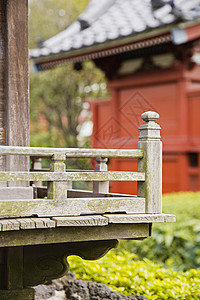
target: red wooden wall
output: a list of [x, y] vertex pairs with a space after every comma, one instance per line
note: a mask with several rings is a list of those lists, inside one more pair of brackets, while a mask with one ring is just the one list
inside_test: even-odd
[[[163, 144], [163, 192], [170, 192], [192, 190], [200, 190], [200, 87], [200, 67], [196, 66], [194, 69], [189, 71], [183, 65], [176, 69], [139, 72], [134, 75], [125, 77], [114, 81], [110, 81], [108, 85], [111, 91], [111, 100], [98, 101], [92, 102], [93, 117], [94, 127], [92, 139], [92, 146], [95, 148], [137, 148], [139, 132], [138, 128], [142, 122], [140, 116], [144, 111], [151, 110], [157, 111], [160, 115], [159, 123], [162, 129], [161, 133]], [[113, 170], [137, 170], [136, 161], [111, 160], [108, 167]], [[136, 185], [133, 183], [112, 183], [112, 191], [123, 193], [136, 193]]]

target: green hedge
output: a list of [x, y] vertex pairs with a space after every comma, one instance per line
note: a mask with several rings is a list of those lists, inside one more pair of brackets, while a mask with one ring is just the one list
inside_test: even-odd
[[145, 296], [149, 299], [169, 299], [192, 300], [200, 299], [200, 270], [196, 270], [192, 269], [186, 272], [178, 272], [171, 269], [163, 268], [146, 259], [143, 261], [137, 261], [136, 255], [124, 251], [118, 254], [113, 250], [103, 258], [97, 261], [85, 261], [77, 257], [69, 257], [70, 271], [75, 273], [78, 279], [95, 281], [105, 284], [112, 289], [127, 295], [136, 294]]
[[75, 273], [78, 279], [89, 280], [106, 284], [110, 288], [129, 295], [134, 294], [144, 295], [149, 299], [169, 299], [191, 300], [200, 299], [200, 270], [191, 268], [198, 268], [200, 265], [200, 192], [196, 193], [188, 192], [190, 193], [180, 193], [163, 195], [163, 211], [166, 213], [176, 214], [178, 222], [169, 224], [154, 224], [153, 229], [153, 236], [143, 241], [122, 241], [118, 249], [113, 250], [102, 259], [91, 262], [84, 261], [76, 256], [69, 259], [71, 271]]
[[163, 196], [163, 212], [168, 213], [175, 214], [177, 218], [177, 223], [159, 224], [154, 224], [152, 237], [142, 241], [124, 241], [120, 242], [119, 253], [124, 249], [133, 253], [137, 254], [139, 260], [141, 260], [145, 257], [155, 262], [174, 269], [175, 270], [186, 270], [192, 268], [200, 268], [200, 192], [195, 193], [193, 192], [188, 192], [186, 193], [181, 193], [167, 194]]

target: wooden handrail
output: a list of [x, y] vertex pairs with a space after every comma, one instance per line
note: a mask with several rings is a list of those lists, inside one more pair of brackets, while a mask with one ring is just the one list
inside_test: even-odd
[[22, 155], [29, 156], [46, 157], [50, 157], [54, 155], [55, 154], [65, 154], [66, 158], [94, 158], [98, 157], [115, 158], [142, 158], [143, 156], [143, 150], [133, 149], [104, 149], [70, 148], [57, 148], [43, 147], [45, 148], [37, 147], [27, 147], [7, 146], [0, 146], [0, 155]]
[[145, 181], [145, 173], [141, 172], [124, 172], [117, 171], [95, 172], [88, 171], [82, 172], [19, 172], [0, 172], [0, 181], [62, 181], [99, 181]]

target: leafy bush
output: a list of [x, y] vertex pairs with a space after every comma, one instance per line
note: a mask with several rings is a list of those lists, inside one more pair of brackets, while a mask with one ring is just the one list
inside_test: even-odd
[[200, 270], [195, 270], [193, 269], [186, 272], [178, 272], [171, 269], [167, 269], [155, 264], [148, 259], [144, 259], [144, 261], [137, 261], [137, 256], [124, 251], [119, 254], [112, 250], [111, 252], [101, 259], [97, 261], [84, 261], [78, 257], [69, 257], [70, 271], [75, 272], [78, 279], [87, 280], [91, 280], [97, 282], [104, 283], [112, 289], [127, 295], [135, 294], [144, 295], [149, 299], [170, 299], [191, 300], [200, 299]]
[[145, 257], [157, 263], [165, 265], [177, 270], [186, 270], [192, 268], [200, 268], [200, 192], [195, 193], [193, 192], [189, 192], [185, 193], [164, 194], [163, 201], [163, 212], [168, 213], [175, 214], [177, 218], [177, 223], [159, 224], [154, 224], [152, 237], [147, 239], [144, 241], [123, 241], [120, 243], [119, 252], [124, 249], [136, 254], [140, 260]]

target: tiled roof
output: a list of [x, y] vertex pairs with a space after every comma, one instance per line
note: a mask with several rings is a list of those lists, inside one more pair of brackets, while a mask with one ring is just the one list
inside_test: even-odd
[[156, 29], [162, 29], [180, 23], [186, 23], [200, 18], [200, 0], [141, 0], [91, 0], [91, 1], [86, 9], [73, 24], [58, 34], [43, 43], [41, 48], [30, 50], [30, 57], [34, 59], [53, 57], [60, 55], [64, 55], [73, 51], [79, 53], [83, 50], [87, 52], [92, 47], [99, 45], [112, 45], [113, 42], [118, 43], [128, 38], [135, 37], [140, 34], [151, 32]]

